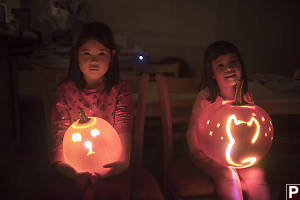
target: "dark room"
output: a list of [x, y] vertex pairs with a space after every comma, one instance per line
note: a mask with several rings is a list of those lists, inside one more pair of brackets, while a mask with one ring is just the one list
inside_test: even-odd
[[292, 200], [300, 199], [300, 133], [298, 127], [300, 123], [300, 1], [294, 0], [126, 0], [0, 0], [0, 64], [2, 68], [0, 88], [4, 92], [1, 96], [1, 172], [0, 199], [6, 200], [99, 200]]

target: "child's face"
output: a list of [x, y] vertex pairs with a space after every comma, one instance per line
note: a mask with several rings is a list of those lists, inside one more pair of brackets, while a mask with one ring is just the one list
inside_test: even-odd
[[110, 61], [111, 61], [112, 56], [115, 52], [116, 51], [112, 51], [94, 39], [89, 39], [79, 48], [78, 53], [78, 61], [80, 69], [83, 74], [86, 81], [88, 85], [96, 83], [103, 80], [105, 74], [108, 70]]
[[236, 85], [237, 81], [241, 79], [241, 74], [242, 70], [241, 68], [241, 64], [238, 58], [235, 54], [231, 53], [230, 53], [219, 56], [212, 62], [213, 74], [213, 79], [216, 79], [216, 81], [220, 89], [227, 86], [231, 86]]

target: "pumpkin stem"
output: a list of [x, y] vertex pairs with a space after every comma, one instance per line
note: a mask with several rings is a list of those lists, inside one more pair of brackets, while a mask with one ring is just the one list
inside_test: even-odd
[[231, 104], [234, 105], [241, 105], [246, 104], [243, 99], [243, 95], [242, 91], [244, 80], [239, 80], [237, 83], [235, 93], [235, 98], [233, 103]]
[[80, 113], [81, 113], [81, 117], [79, 121], [79, 123], [85, 123], [89, 121], [90, 120], [85, 114], [85, 113], [81, 107], [79, 107]]

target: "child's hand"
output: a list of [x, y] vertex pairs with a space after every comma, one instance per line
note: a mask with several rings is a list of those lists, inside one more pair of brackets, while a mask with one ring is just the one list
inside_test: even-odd
[[54, 167], [60, 175], [67, 177], [72, 178], [76, 175], [76, 172], [74, 168], [73, 168], [68, 164], [64, 162], [57, 162], [53, 165]]
[[62, 175], [66, 177], [68, 177], [75, 180], [76, 179], [77, 179], [84, 176], [90, 176], [91, 174], [87, 172], [81, 173], [77, 173], [73, 167], [72, 167], [68, 164], [64, 162], [58, 162], [57, 164], [56, 162], [54, 166], [57, 171]]
[[83, 191], [86, 189], [86, 185], [87, 185], [90, 178], [92, 177], [90, 173], [86, 172], [82, 172], [84, 173], [77, 173], [75, 177], [74, 176], [75, 181], [77, 184], [80, 190]]
[[75, 169], [68, 164], [63, 162], [57, 162], [59, 163], [55, 163], [54, 167], [61, 175], [69, 178], [76, 182], [80, 190], [84, 190], [89, 179], [90, 176], [91, 178], [91, 174], [87, 172], [79, 173], [76, 172]]
[[102, 177], [107, 177], [112, 176], [118, 174], [119, 174], [124, 171], [128, 168], [128, 163], [119, 161], [115, 161], [117, 162], [110, 163], [103, 166], [105, 168], [111, 168], [111, 169], [108, 173], [103, 176], [104, 175], [95, 174]]

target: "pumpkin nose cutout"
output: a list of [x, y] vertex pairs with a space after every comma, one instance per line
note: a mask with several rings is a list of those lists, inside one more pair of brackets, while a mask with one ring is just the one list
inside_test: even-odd
[[90, 154], [95, 154], [94, 150], [93, 152], [93, 147], [92, 142], [87, 140], [88, 141], [85, 141], [84, 145], [88, 150], [89, 148], [88, 154], [87, 152], [87, 156], [92, 155]]

